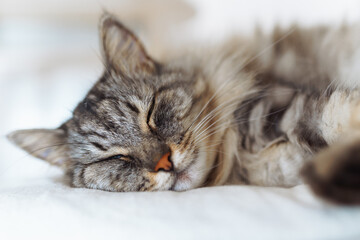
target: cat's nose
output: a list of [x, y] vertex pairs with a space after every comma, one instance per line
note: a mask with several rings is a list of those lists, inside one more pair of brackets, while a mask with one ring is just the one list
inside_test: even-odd
[[173, 169], [173, 165], [171, 160], [170, 159], [170, 152], [164, 154], [158, 162], [155, 167], [155, 171], [159, 171], [161, 170], [168, 171], [172, 171]]

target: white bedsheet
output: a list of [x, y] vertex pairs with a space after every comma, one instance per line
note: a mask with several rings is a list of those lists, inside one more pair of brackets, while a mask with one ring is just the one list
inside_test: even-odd
[[40, 178], [2, 189], [0, 193], [0, 239], [73, 239], [226, 239], [360, 239], [360, 208], [336, 207], [322, 203], [315, 199], [305, 186], [300, 186], [290, 189], [251, 187], [241, 186], [228, 186], [198, 189], [186, 192], [124, 193], [115, 193], [84, 189], [71, 188], [53, 178]]
[[[56, 127], [69, 117], [72, 109], [102, 72], [102, 67], [99, 59], [96, 27], [66, 27], [55, 24], [33, 22], [29, 20], [4, 19], [0, 25], [0, 209], [0, 240], [19, 239], [220, 239], [360, 239], [360, 207], [340, 207], [325, 203], [315, 197], [304, 185], [289, 189], [240, 186], [228, 186], [198, 189], [185, 192], [127, 193], [114, 193], [94, 190], [69, 188], [62, 180], [59, 170], [31, 157], [12, 146], [5, 140], [5, 134], [13, 130], [21, 128]], [[277, 1], [284, 8], [269, 9], [269, 1], [257, 1], [253, 3], [238, 1], [236, 11], [234, 6], [235, 1], [228, 0], [212, 5], [205, 1], [198, 0], [194, 3], [201, 10], [192, 22], [186, 22], [188, 34], [196, 32], [196, 37], [205, 39], [221, 30], [230, 31], [232, 27], [250, 23], [248, 17], [251, 12], [262, 15], [263, 23], [268, 23], [270, 11], [272, 21], [278, 16], [283, 22], [292, 14], [307, 24], [321, 22], [326, 22], [328, 18], [334, 22], [342, 19], [344, 13], [354, 13], [354, 1], [321, 1], [330, 10], [327, 19], [321, 4], [314, 5], [312, 1], [304, 1], [301, 8], [295, 5], [286, 14], [280, 9], [290, 9], [289, 1]], [[320, 13], [312, 15], [305, 6], [312, 6], [312, 13]], [[214, 25], [211, 19], [218, 19]]]

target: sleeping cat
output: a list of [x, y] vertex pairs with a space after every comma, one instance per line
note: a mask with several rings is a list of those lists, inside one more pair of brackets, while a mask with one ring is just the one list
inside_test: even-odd
[[218, 47], [185, 51], [164, 62], [157, 61], [149, 56], [138, 38], [112, 15], [104, 14], [100, 22], [101, 45], [105, 70], [103, 75], [74, 110], [72, 117], [57, 129], [37, 129], [16, 131], [8, 135], [11, 141], [31, 154], [63, 169], [72, 180], [73, 186], [113, 191], [156, 191], [169, 190], [182, 191], [200, 187], [230, 184], [242, 184], [290, 187], [302, 183], [303, 179], [321, 196], [334, 201], [351, 204], [360, 204], [360, 115], [359, 74], [356, 74], [356, 57], [359, 53], [358, 42], [352, 28], [344, 27], [333, 30], [325, 28], [302, 29], [295, 26], [286, 31], [276, 28], [270, 37], [259, 33], [250, 39], [233, 39]]

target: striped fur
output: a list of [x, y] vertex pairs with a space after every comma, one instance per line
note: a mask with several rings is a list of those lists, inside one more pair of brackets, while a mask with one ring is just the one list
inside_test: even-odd
[[[360, 154], [356, 150], [359, 139], [357, 134], [360, 124], [359, 83], [356, 64], [358, 48], [355, 35], [356, 27], [343, 27], [332, 30], [325, 28], [303, 29], [295, 26], [288, 30], [276, 29], [271, 37], [259, 33], [252, 39], [234, 39], [219, 47], [182, 53], [165, 62], [160, 63], [149, 56], [136, 36], [112, 16], [105, 14], [100, 21], [100, 29], [105, 67], [104, 74], [75, 109], [71, 118], [56, 130], [21, 130], [8, 135], [12, 141], [35, 156], [63, 168], [71, 178], [74, 186], [114, 191], [126, 191], [187, 190], [195, 187], [229, 184], [246, 184], [290, 187], [302, 182], [299, 172], [303, 169], [303, 174], [314, 190], [323, 196], [340, 202], [359, 203]], [[174, 166], [174, 171], [153, 171], [157, 162], [167, 152], [171, 152], [171, 160]], [[337, 153], [333, 160], [324, 161], [324, 156], [331, 158], [327, 151]], [[347, 144], [337, 144], [343, 138], [350, 139]], [[354, 166], [350, 174], [347, 166]], [[351, 189], [344, 196], [344, 189]], [[333, 179], [341, 179], [341, 185]]]

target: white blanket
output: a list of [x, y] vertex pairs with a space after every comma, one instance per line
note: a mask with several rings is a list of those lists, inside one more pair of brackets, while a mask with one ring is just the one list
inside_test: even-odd
[[181, 193], [175, 192], [116, 193], [85, 189], [79, 189], [71, 188], [53, 178], [42, 178], [24, 182], [19, 185], [6, 188], [1, 190], [0, 199], [0, 239], [153, 239], [299, 239], [360, 239], [360, 208], [337, 207], [322, 203], [315, 199], [305, 186], [300, 186], [290, 189], [251, 187], [243, 186], [228, 186], [198, 189]]
[[[0, 240], [19, 239], [192, 239], [355, 239], [360, 239], [360, 207], [340, 207], [325, 203], [315, 197], [305, 185], [289, 189], [240, 186], [228, 186], [198, 189], [185, 192], [125, 193], [114, 193], [94, 190], [70, 188], [62, 179], [59, 170], [31, 157], [12, 146], [5, 140], [5, 134], [13, 130], [21, 128], [56, 127], [71, 116], [71, 111], [102, 72], [102, 67], [99, 59], [96, 26], [92, 28], [33, 22], [29, 19], [18, 19], [5, 19], [0, 26], [0, 169]], [[272, 1], [269, 9], [269, 1], [243, 1], [217, 1], [216, 6], [200, 0], [194, 2], [199, 11], [193, 21], [187, 22], [183, 30], [195, 34], [199, 39], [219, 35], [220, 30], [230, 31], [233, 27], [243, 26], [249, 23], [249, 13], [261, 15], [264, 24], [269, 25], [269, 13], [273, 14], [271, 19], [289, 20], [289, 12], [307, 24], [317, 23], [311, 13], [319, 13], [317, 22], [340, 21], [346, 12], [353, 13], [353, 5], [342, 2], [318, 1], [325, 5], [311, 5], [314, 1], [303, 1], [300, 6], [290, 6], [294, 1], [274, 1], [280, 4], [277, 9]], [[331, 10], [330, 18], [325, 17], [324, 9]]]

